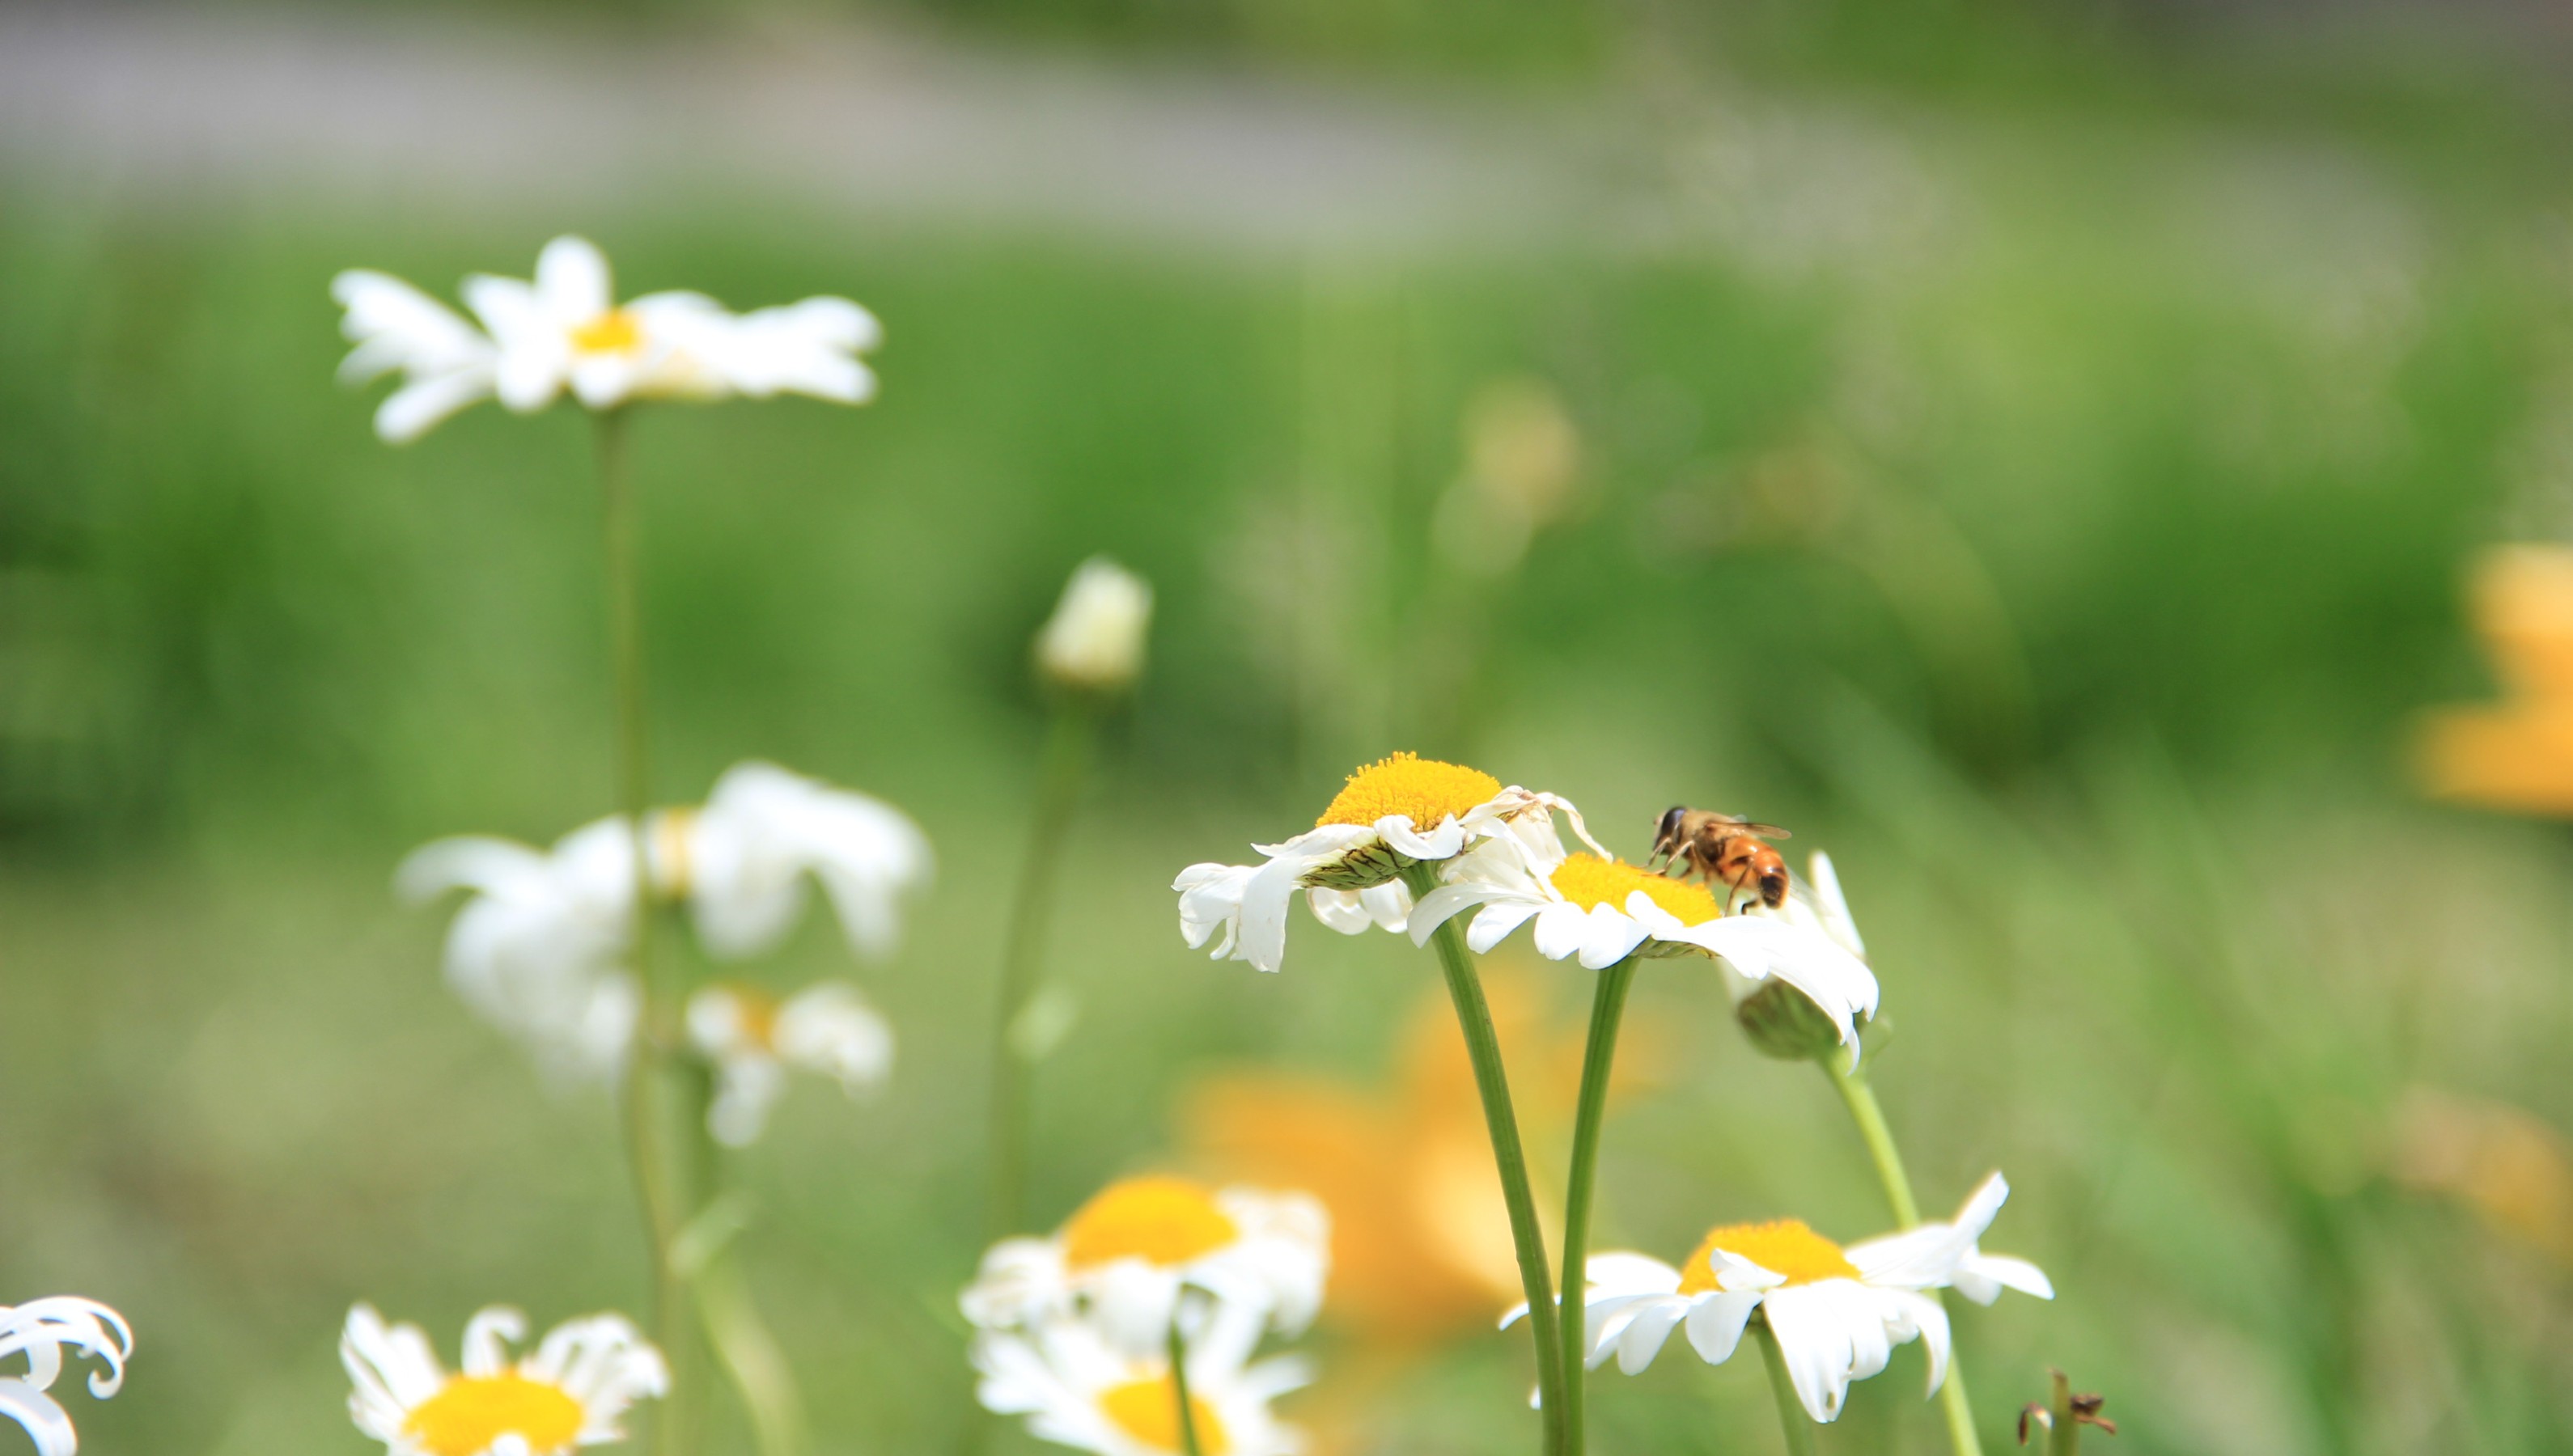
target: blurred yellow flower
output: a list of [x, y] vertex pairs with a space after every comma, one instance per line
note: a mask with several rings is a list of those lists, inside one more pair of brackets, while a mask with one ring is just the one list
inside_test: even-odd
[[2556, 816], [2573, 816], [2573, 548], [2516, 544], [2495, 549], [2478, 564], [2473, 585], [2473, 613], [2505, 691], [2497, 706], [2446, 709], [2430, 717], [2420, 745], [2419, 775], [2432, 795], [2496, 808]]
[[2534, 1114], [2504, 1102], [2463, 1096], [2426, 1088], [2414, 1088], [2406, 1093], [2395, 1117], [2392, 1162], [2394, 1176], [2417, 1189], [2451, 1196], [2474, 1209], [2487, 1223], [2568, 1268], [2573, 1268], [2573, 1148], [2562, 1134]]
[[[1414, 1010], [1401, 1037], [1390, 1087], [1368, 1088], [1321, 1076], [1254, 1071], [1223, 1076], [1195, 1087], [1180, 1114], [1184, 1138], [1196, 1160], [1244, 1179], [1308, 1188], [1331, 1213], [1331, 1264], [1326, 1317], [1364, 1342], [1396, 1351], [1483, 1329], [1521, 1290], [1508, 1221], [1466, 1051], [1442, 995], [1429, 995]], [[1487, 990], [1505, 1053], [1521, 1074], [1513, 1078], [1517, 1111], [1532, 1144], [1560, 1134], [1577, 1089], [1581, 1039], [1571, 1031], [1549, 1036], [1527, 977], [1492, 967]], [[1621, 1062], [1621, 1087], [1651, 1061], [1648, 1050]]]

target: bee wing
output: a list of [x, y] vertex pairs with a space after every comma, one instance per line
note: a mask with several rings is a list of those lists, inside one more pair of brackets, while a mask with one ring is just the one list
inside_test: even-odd
[[1784, 840], [1793, 837], [1788, 830], [1772, 825], [1751, 821], [1735, 816], [1722, 816], [1729, 825], [1740, 832], [1759, 838], [1771, 840]]

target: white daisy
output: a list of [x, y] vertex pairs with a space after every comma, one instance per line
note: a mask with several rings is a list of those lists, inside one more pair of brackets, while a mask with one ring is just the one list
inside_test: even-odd
[[668, 893], [685, 894], [697, 933], [710, 954], [729, 961], [765, 954], [783, 940], [803, 913], [807, 876], [820, 883], [855, 954], [868, 960], [887, 955], [899, 940], [901, 899], [926, 886], [933, 867], [929, 841], [913, 821], [885, 802], [757, 761], [736, 765], [720, 776], [701, 809], [667, 811], [655, 825], [652, 839], [656, 877]]
[[[547, 1069], [572, 1078], [612, 1074], [631, 1038], [640, 997], [628, 970], [636, 882], [632, 837], [622, 816], [610, 816], [567, 834], [548, 851], [486, 836], [436, 840], [409, 857], [397, 873], [397, 891], [417, 903], [458, 888], [473, 892], [450, 929], [444, 959], [449, 982], [470, 1006], [503, 1031], [526, 1042]], [[658, 811], [649, 821], [647, 839], [654, 894], [687, 903], [691, 923], [709, 955], [732, 962], [767, 954], [785, 938], [803, 913], [808, 878], [820, 881], [852, 950], [863, 959], [885, 955], [899, 938], [901, 898], [925, 884], [932, 864], [927, 839], [907, 817], [883, 802], [756, 761], [727, 770], [701, 808]]]
[[1034, 650], [1038, 667], [1045, 677], [1065, 687], [1092, 692], [1117, 692], [1132, 686], [1142, 669], [1153, 601], [1151, 584], [1107, 557], [1095, 555], [1075, 570], [1055, 611], [1038, 636]]
[[[1830, 1422], [1840, 1413], [1849, 1383], [1884, 1370], [1893, 1346], [1922, 1337], [1929, 1352], [1929, 1390], [1935, 1394], [1945, 1378], [1950, 1336], [1946, 1314], [1932, 1290], [1949, 1287], [1988, 1305], [2004, 1285], [2052, 1299], [2052, 1287], [2041, 1270], [2024, 1260], [1981, 1254], [1977, 1242], [2009, 1194], [2006, 1181], [1996, 1172], [1974, 1191], [1955, 1219], [1842, 1247], [1795, 1219], [1715, 1227], [1679, 1269], [1637, 1253], [1605, 1253], [1588, 1260], [1585, 1336], [1593, 1369], [1615, 1352], [1620, 1369], [1632, 1375], [1649, 1365], [1675, 1327], [1684, 1325], [1691, 1347], [1711, 1365], [1729, 1359], [1755, 1309], [1778, 1340], [1799, 1398], [1815, 1421]], [[1504, 1318], [1504, 1326], [1524, 1312], [1524, 1304]]]
[[894, 1050], [892, 1029], [854, 988], [842, 982], [821, 982], [780, 1002], [756, 988], [739, 985], [710, 986], [690, 997], [685, 1021], [691, 1044], [715, 1066], [715, 1087], [707, 1124], [718, 1141], [730, 1146], [747, 1146], [759, 1137], [791, 1068], [833, 1078], [852, 1098], [879, 1088], [890, 1074]]
[[396, 444], [410, 441], [455, 411], [494, 392], [498, 350], [489, 339], [453, 311], [406, 282], [372, 270], [350, 270], [334, 278], [331, 295], [345, 310], [343, 333], [356, 347], [338, 369], [343, 383], [361, 384], [390, 371], [401, 371], [404, 382], [380, 406], [374, 422], [381, 437]]
[[1026, 1327], [1074, 1315], [1091, 1318], [1125, 1349], [1157, 1349], [1180, 1311], [1185, 1290], [1198, 1290], [1219, 1304], [1251, 1308], [1286, 1333], [1302, 1329], [1317, 1311], [1328, 1267], [1328, 1217], [1320, 1202], [1307, 1194], [1235, 1187], [1216, 1189], [1180, 1176], [1150, 1175], [1117, 1180], [1091, 1198], [1053, 1236], [1010, 1238], [992, 1247], [960, 1302], [969, 1319], [986, 1328]]
[[0, 1363], [16, 1355], [26, 1361], [22, 1372], [0, 1376], [0, 1414], [16, 1421], [32, 1439], [39, 1456], [73, 1456], [78, 1447], [77, 1433], [67, 1411], [47, 1392], [62, 1372], [65, 1347], [97, 1360], [103, 1368], [91, 1372], [86, 1383], [93, 1397], [104, 1399], [117, 1394], [134, 1347], [130, 1327], [114, 1309], [78, 1296], [52, 1296], [0, 1308]]
[[334, 280], [334, 295], [348, 310], [343, 330], [359, 346], [342, 367], [343, 377], [361, 381], [398, 367], [407, 381], [379, 411], [378, 429], [388, 440], [409, 440], [461, 406], [492, 393], [514, 412], [538, 411], [567, 389], [586, 407], [604, 410], [641, 397], [709, 398], [798, 392], [847, 403], [862, 403], [875, 394], [876, 378], [857, 356], [881, 344], [881, 329], [871, 314], [850, 300], [826, 296], [737, 316], [703, 294], [665, 291], [616, 305], [606, 260], [586, 239], [556, 237], [541, 251], [532, 282], [474, 274], [460, 291], [482, 327], [479, 331], [414, 287], [380, 273], [353, 269]]
[[1449, 861], [1478, 841], [1507, 833], [1522, 820], [1549, 822], [1553, 809], [1566, 810], [1581, 833], [1578, 811], [1556, 796], [1503, 785], [1478, 770], [1399, 753], [1353, 772], [1312, 829], [1279, 844], [1254, 846], [1266, 859], [1261, 865], [1196, 864], [1177, 877], [1183, 935], [1193, 949], [1222, 932], [1212, 957], [1247, 961], [1260, 972], [1275, 972], [1283, 962], [1287, 908], [1295, 892], [1302, 890], [1315, 917], [1342, 934], [1359, 934], [1371, 926], [1399, 932], [1410, 919], [1411, 894], [1398, 876], [1415, 863]]
[[[1184, 1450], [1177, 1390], [1166, 1353], [1123, 1349], [1089, 1321], [1059, 1319], [1023, 1332], [983, 1330], [972, 1348], [980, 1402], [992, 1412], [1027, 1415], [1029, 1431], [1042, 1439], [1108, 1456], [1175, 1456]], [[1290, 1356], [1247, 1363], [1263, 1329], [1257, 1311], [1220, 1305], [1189, 1345], [1186, 1360], [1190, 1420], [1201, 1456], [1290, 1456], [1302, 1448], [1301, 1432], [1276, 1419], [1269, 1405], [1279, 1395], [1310, 1382], [1308, 1363]]]
[[352, 1308], [341, 1345], [342, 1360], [353, 1382], [350, 1413], [362, 1432], [387, 1444], [391, 1456], [558, 1456], [575, 1448], [623, 1439], [620, 1419], [634, 1400], [664, 1394], [668, 1375], [661, 1355], [621, 1315], [601, 1314], [562, 1323], [546, 1334], [531, 1353], [512, 1362], [505, 1345], [524, 1338], [525, 1318], [512, 1308], [487, 1307], [470, 1318], [461, 1340], [461, 1370], [451, 1374], [442, 1369], [425, 1333], [415, 1324], [388, 1325], [374, 1308], [362, 1303]]
[[1709, 954], [1752, 988], [1774, 979], [1799, 991], [1828, 1017], [1842, 1044], [1857, 1047], [1856, 1022], [1875, 1014], [1880, 989], [1867, 966], [1822, 929], [1787, 919], [1725, 915], [1723, 905], [1705, 888], [1604, 856], [1565, 852], [1547, 817], [1520, 822], [1511, 834], [1489, 837], [1450, 865], [1410, 919], [1410, 935], [1423, 944], [1437, 926], [1469, 909], [1476, 910], [1465, 939], [1480, 954], [1532, 921], [1534, 948], [1550, 959], [1576, 958], [1584, 968], [1601, 969], [1631, 955]]

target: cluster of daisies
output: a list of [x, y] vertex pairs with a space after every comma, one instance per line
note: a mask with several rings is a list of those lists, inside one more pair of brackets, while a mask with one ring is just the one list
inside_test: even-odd
[[1320, 1203], [1305, 1194], [1239, 1187], [1214, 1188], [1180, 1176], [1146, 1175], [1111, 1182], [1050, 1236], [1006, 1238], [991, 1249], [959, 1302], [975, 1330], [972, 1353], [980, 1401], [991, 1411], [1025, 1417], [1028, 1430], [1040, 1438], [1109, 1456], [1286, 1456], [1300, 1448], [1299, 1434], [1271, 1413], [1272, 1400], [1310, 1381], [1310, 1364], [1293, 1354], [1257, 1357], [1265, 1338], [1300, 1334], [1319, 1309], [1328, 1266], [1328, 1219]]
[[[1300, 897], [1319, 923], [1347, 935], [1381, 928], [1424, 944], [1450, 921], [1469, 915], [1463, 940], [1474, 955], [1490, 951], [1524, 926], [1538, 955], [1597, 971], [1634, 958], [1712, 960], [1739, 1018], [1758, 1040], [1783, 1002], [1819, 1036], [1793, 1050], [1798, 1057], [1838, 1056], [1853, 1070], [1880, 991], [1828, 858], [1815, 854], [1807, 878], [1781, 906], [1737, 905], [1705, 888], [1619, 859], [1597, 844], [1570, 802], [1463, 767], [1401, 754], [1357, 770], [1311, 829], [1277, 844], [1257, 845], [1259, 864], [1194, 864], [1174, 882], [1186, 942], [1269, 973], [1283, 966], [1290, 904]], [[1591, 1369], [1614, 1357], [1625, 1373], [1641, 1371], [1679, 1329], [1702, 1360], [1724, 1363], [1756, 1320], [1777, 1340], [1800, 1404], [1816, 1423], [1837, 1418], [1851, 1382], [1883, 1371], [1895, 1345], [1922, 1340], [1934, 1394], [1946, 1378], [1951, 1332], [1939, 1289], [1989, 1305], [2005, 1286], [2052, 1298], [2047, 1276], [2027, 1261], [1983, 1253], [1978, 1242], [2009, 1193], [1998, 1172], [1973, 1191], [1956, 1218], [1842, 1246], [1794, 1218], [1716, 1226], [1679, 1265], [1631, 1252], [1604, 1252], [1585, 1260], [1580, 1347]], [[1568, 821], [1583, 849], [1566, 847], [1557, 821]]]

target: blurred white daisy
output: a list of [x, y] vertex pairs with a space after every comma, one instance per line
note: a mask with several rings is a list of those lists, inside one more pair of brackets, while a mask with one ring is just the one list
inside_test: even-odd
[[[1125, 1350], [1086, 1320], [1047, 1322], [1023, 1333], [988, 1329], [978, 1333], [972, 1351], [981, 1403], [993, 1412], [1026, 1415], [1030, 1432], [1042, 1439], [1108, 1456], [1176, 1456], [1184, 1450], [1177, 1388], [1166, 1353]], [[1269, 1406], [1277, 1396], [1310, 1382], [1309, 1364], [1291, 1355], [1248, 1362], [1263, 1329], [1257, 1310], [1220, 1305], [1191, 1342], [1186, 1355], [1189, 1413], [1200, 1456], [1290, 1456], [1302, 1448], [1301, 1432], [1277, 1420]]]
[[1410, 918], [1411, 894], [1399, 877], [1412, 864], [1449, 861], [1478, 840], [1508, 833], [1519, 820], [1549, 819], [1560, 808], [1579, 826], [1578, 811], [1556, 796], [1510, 787], [1475, 769], [1399, 753], [1354, 771], [1311, 830], [1279, 844], [1253, 846], [1266, 858], [1258, 865], [1196, 864], [1176, 879], [1184, 938], [1195, 949], [1222, 932], [1212, 957], [1248, 961], [1257, 971], [1274, 972], [1283, 964], [1287, 908], [1300, 889], [1317, 919], [1342, 934], [1359, 934], [1371, 926], [1399, 932]]
[[1151, 584], [1106, 556], [1095, 556], [1083, 562], [1074, 572], [1055, 611], [1036, 638], [1035, 655], [1040, 672], [1058, 685], [1088, 692], [1118, 692], [1132, 686], [1142, 669], [1153, 602]]
[[621, 1417], [635, 1400], [664, 1394], [668, 1377], [662, 1357], [621, 1315], [601, 1314], [565, 1322], [547, 1333], [531, 1353], [512, 1361], [506, 1346], [525, 1337], [525, 1318], [512, 1308], [487, 1307], [470, 1318], [461, 1340], [461, 1370], [445, 1372], [422, 1329], [412, 1324], [388, 1325], [373, 1307], [362, 1303], [352, 1308], [340, 1347], [352, 1384], [351, 1417], [366, 1436], [386, 1442], [391, 1456], [558, 1456], [577, 1447], [622, 1440]]
[[1531, 820], [1511, 834], [1487, 839], [1454, 862], [1409, 920], [1412, 939], [1423, 943], [1437, 926], [1470, 909], [1477, 911], [1467, 929], [1467, 945], [1480, 954], [1530, 922], [1536, 951], [1551, 959], [1577, 958], [1584, 968], [1601, 969], [1631, 955], [1705, 954], [1716, 958], [1747, 987], [1775, 980], [1796, 989], [1828, 1018], [1842, 1045], [1857, 1048], [1857, 1020], [1875, 1015], [1880, 990], [1870, 969], [1822, 927], [1787, 919], [1725, 915], [1723, 905], [1705, 888], [1617, 860], [1588, 853], [1566, 853], [1548, 820]]
[[969, 1320], [988, 1328], [1028, 1327], [1069, 1316], [1088, 1317], [1125, 1350], [1158, 1349], [1182, 1308], [1185, 1291], [1197, 1290], [1221, 1305], [1251, 1309], [1286, 1333], [1301, 1330], [1318, 1309], [1328, 1268], [1329, 1225], [1323, 1206], [1310, 1195], [1234, 1186], [1218, 1189], [1175, 1175], [1146, 1175], [1117, 1180], [1093, 1196], [1053, 1236], [1008, 1238], [992, 1247], [960, 1302]]
[[78, 1296], [52, 1296], [0, 1308], [0, 1364], [15, 1356], [24, 1358], [24, 1369], [14, 1374], [0, 1374], [0, 1414], [16, 1421], [32, 1439], [39, 1456], [73, 1456], [78, 1447], [77, 1432], [65, 1409], [47, 1392], [62, 1372], [65, 1349], [96, 1359], [103, 1368], [91, 1372], [86, 1383], [93, 1397], [104, 1399], [117, 1394], [134, 1347], [130, 1327], [114, 1309]]
[[473, 274], [460, 291], [482, 328], [480, 332], [413, 286], [369, 270], [351, 270], [334, 279], [334, 295], [349, 311], [343, 330], [359, 347], [343, 366], [344, 377], [362, 380], [399, 367], [407, 382], [378, 414], [379, 433], [397, 442], [415, 437], [451, 411], [490, 393], [517, 413], [542, 409], [567, 389], [586, 407], [604, 410], [641, 397], [710, 398], [799, 392], [851, 404], [872, 398], [877, 381], [857, 356], [882, 342], [874, 316], [849, 300], [826, 296], [737, 316], [701, 293], [663, 292], [616, 304], [607, 263], [594, 244], [566, 235], [544, 246], [532, 282]]
[[453, 311], [406, 282], [373, 270], [350, 270], [333, 279], [332, 296], [345, 310], [342, 333], [356, 346], [338, 369], [343, 383], [362, 384], [388, 372], [400, 371], [404, 381], [380, 406], [374, 421], [381, 438], [397, 443], [408, 442], [457, 410], [493, 393], [498, 351], [489, 339]]
[[706, 987], [689, 998], [685, 1023], [691, 1043], [715, 1068], [714, 1096], [708, 1112], [709, 1129], [719, 1142], [739, 1148], [757, 1140], [792, 1069], [835, 1079], [852, 1098], [879, 1088], [890, 1074], [895, 1047], [891, 1028], [854, 988], [842, 982], [821, 982], [780, 1002], [757, 988], [733, 984]]
[[[1945, 1379], [1950, 1340], [1949, 1320], [1932, 1290], [1951, 1287], [1980, 1303], [1991, 1304], [2004, 1286], [2052, 1299], [2053, 1289], [2043, 1272], [2026, 1260], [1982, 1254], [1977, 1242], [2009, 1194], [2006, 1181], [1996, 1172], [1974, 1191], [1955, 1219], [1841, 1247], [1796, 1218], [1716, 1227], [1679, 1269], [1638, 1253], [1605, 1253], [1588, 1260], [1585, 1336], [1593, 1369], [1615, 1353], [1620, 1369], [1632, 1375], [1649, 1365], [1675, 1327], [1684, 1326], [1691, 1347], [1711, 1365], [1729, 1359], [1755, 1310], [1779, 1340], [1798, 1397], [1814, 1420], [1829, 1423], [1840, 1413], [1849, 1383], [1883, 1371], [1895, 1345], [1923, 1338], [1929, 1354], [1929, 1390], [1934, 1394]], [[1505, 1325], [1525, 1312], [1523, 1304], [1503, 1318]]]
[[[545, 1067], [573, 1078], [613, 1073], [630, 1041], [640, 997], [624, 964], [630, 949], [636, 880], [632, 837], [622, 816], [610, 816], [567, 834], [547, 851], [487, 836], [436, 840], [410, 855], [397, 873], [397, 891], [417, 903], [458, 888], [472, 893], [450, 928], [443, 960], [450, 983], [467, 1004], [500, 1029], [527, 1042]], [[910, 819], [883, 802], [756, 761], [728, 769], [700, 808], [659, 811], [647, 823], [649, 868], [655, 894], [686, 903], [699, 942], [717, 960], [744, 960], [768, 953], [790, 933], [807, 904], [807, 879], [820, 882], [854, 953], [869, 960], [889, 952], [899, 938], [902, 899], [927, 883], [932, 859], [927, 839]]]

